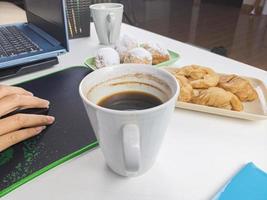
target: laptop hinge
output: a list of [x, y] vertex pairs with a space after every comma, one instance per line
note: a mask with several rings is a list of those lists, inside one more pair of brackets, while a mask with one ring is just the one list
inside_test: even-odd
[[61, 43], [51, 36], [45, 32], [41, 29], [34, 25], [30, 23], [27, 24], [29, 28], [35, 32], [41, 37], [46, 40], [54, 46], [57, 46], [61, 44]]

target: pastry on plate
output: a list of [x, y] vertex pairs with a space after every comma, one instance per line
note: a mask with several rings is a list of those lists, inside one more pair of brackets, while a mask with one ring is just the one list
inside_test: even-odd
[[129, 51], [128, 52], [125, 56], [123, 62], [123, 63], [127, 63], [144, 64], [152, 64], [152, 57], [151, 53], [144, 49], [145, 48], [138, 47], [136, 48], [134, 48]]
[[206, 89], [210, 87], [213, 87], [217, 85], [219, 81], [219, 75], [218, 75], [211, 69], [207, 67], [203, 67], [198, 65], [191, 65], [189, 66], [181, 67], [178, 73], [181, 75], [185, 76], [189, 81], [192, 87], [196, 89]]
[[178, 99], [180, 101], [185, 102], [189, 102], [191, 100], [192, 96], [193, 89], [188, 80], [188, 79], [183, 76], [178, 74], [179, 70], [178, 68], [173, 68], [169, 67], [171, 68], [163, 68], [175, 76], [176, 80], [179, 82], [180, 88], [180, 93]]
[[218, 86], [226, 90], [231, 92], [237, 96], [241, 101], [252, 101], [257, 99], [258, 97], [258, 95], [256, 91], [248, 80], [244, 78], [240, 77], [236, 75], [221, 75], [220, 78]]
[[134, 48], [138, 47], [138, 43], [137, 40], [132, 37], [128, 35], [123, 35], [118, 42], [117, 42], [115, 46], [115, 50], [117, 50], [119, 54], [121, 62], [123, 62], [124, 58], [129, 50], [130, 50]]
[[241, 101], [239, 100], [237, 96], [230, 92], [218, 87], [211, 87], [207, 89], [196, 89], [193, 91], [193, 95], [191, 101], [192, 103], [209, 106], [220, 108], [229, 109], [229, 110], [242, 111], [243, 109], [243, 105]]
[[98, 50], [95, 58], [95, 64], [97, 68], [98, 68], [107, 67], [105, 66], [120, 64], [120, 60], [118, 52], [112, 48], [108, 47], [104, 48], [102, 48]]
[[160, 44], [154, 43], [145, 43], [141, 45], [141, 46], [150, 52], [152, 56], [152, 64], [155, 65], [161, 63], [170, 59], [170, 56], [168, 50], [159, 45]]

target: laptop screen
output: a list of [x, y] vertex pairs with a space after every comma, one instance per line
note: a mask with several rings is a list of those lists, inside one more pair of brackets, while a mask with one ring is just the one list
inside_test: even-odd
[[68, 51], [68, 42], [66, 22], [65, 9], [65, 5], [64, 0], [25, 0], [27, 18], [29, 23], [33, 24], [58, 40], [64, 48], [65, 47]]

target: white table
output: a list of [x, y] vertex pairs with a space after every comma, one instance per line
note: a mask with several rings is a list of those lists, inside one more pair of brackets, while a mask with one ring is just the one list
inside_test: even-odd
[[22, 23], [27, 21], [26, 14], [24, 10], [13, 3], [4, 1], [0, 1], [0, 25], [7, 24], [18, 23]]
[[[246, 163], [251, 161], [267, 172], [267, 121], [256, 121], [256, 122], [234, 119], [213, 115], [179, 109], [176, 109], [168, 129], [157, 161], [151, 170], [144, 175], [136, 178], [123, 178], [113, 173], [106, 167], [103, 156], [99, 148], [75, 158], [45, 173], [17, 189], [3, 198], [3, 200], [26, 200], [30, 199], [47, 200], [81, 200], [86, 199], [111, 200], [190, 200], [209, 199]], [[179, 53], [181, 57], [175, 65], [179, 66], [194, 63], [213, 67], [217, 72], [232, 73], [259, 78], [267, 84], [267, 72], [253, 67], [206, 51], [150, 32], [127, 25], [122, 25], [122, 32], [136, 37], [141, 40], [150, 40], [159, 42], [168, 48]], [[94, 28], [92, 25], [91, 37], [82, 39], [70, 40], [70, 53], [60, 57], [60, 64], [50, 69], [2, 82], [8, 84], [12, 84], [76, 65], [81, 65], [87, 56], [92, 56], [99, 47]]]

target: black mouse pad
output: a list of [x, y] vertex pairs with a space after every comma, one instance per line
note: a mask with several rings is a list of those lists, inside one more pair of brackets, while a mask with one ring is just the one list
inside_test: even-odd
[[86, 112], [78, 91], [79, 84], [86, 75], [92, 71], [84, 67], [74, 67], [17, 85], [30, 91], [36, 96], [49, 100], [50, 104], [48, 115], [55, 116], [56, 120], [54, 124], [48, 127], [39, 135], [11, 147], [0, 153], [0, 197], [6, 194], [30, 180], [54, 167], [98, 145]]

